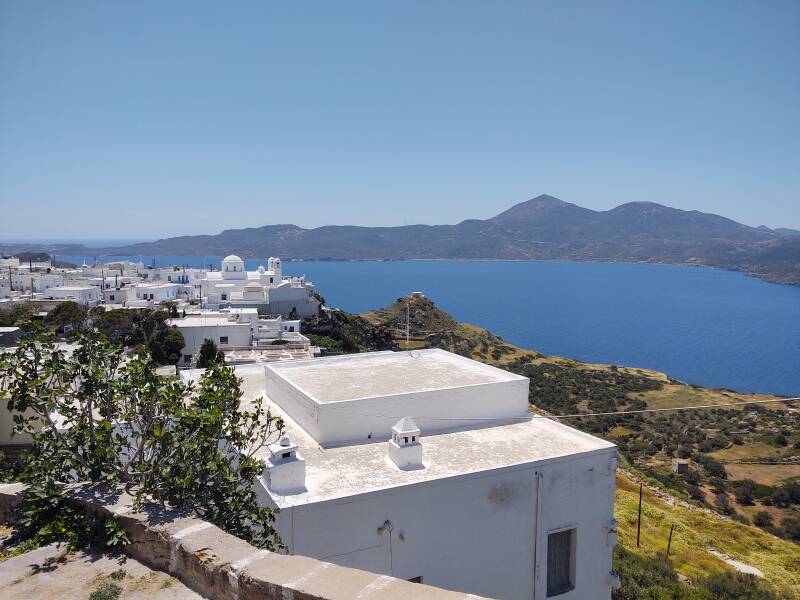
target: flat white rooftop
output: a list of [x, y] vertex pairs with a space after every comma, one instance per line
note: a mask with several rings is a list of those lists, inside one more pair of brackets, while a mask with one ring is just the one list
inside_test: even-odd
[[319, 403], [356, 400], [364, 398], [456, 388], [468, 386], [526, 379], [517, 375], [442, 350], [422, 350], [407, 352], [375, 352], [333, 357], [273, 366], [273, 370], [289, 383]]
[[[324, 501], [450, 477], [463, 476], [538, 462], [567, 459], [587, 453], [606, 452], [611, 456], [615, 445], [549, 419], [535, 418], [526, 411], [526, 418], [489, 427], [474, 423], [469, 428], [434, 434], [421, 424], [424, 469], [401, 470], [388, 458], [389, 442], [377, 440], [339, 447], [321, 447], [313, 436], [274, 401], [268, 390], [265, 396], [263, 367], [259, 365], [242, 365], [235, 368], [237, 376], [242, 378], [243, 405], [248, 406], [257, 396], [266, 397], [268, 409], [285, 419], [285, 431], [306, 461], [306, 491], [288, 496], [270, 495], [280, 508]], [[182, 371], [182, 377], [195, 378], [201, 371]], [[269, 453], [265, 449], [256, 455], [264, 458]], [[417, 415], [408, 414], [420, 423]]]
[[442, 350], [432, 349], [408, 352], [379, 352], [313, 359], [267, 365], [265, 369], [266, 389], [272, 401], [278, 405], [323, 446], [343, 445], [388, 439], [392, 425], [400, 418], [411, 415], [426, 432], [441, 432], [481, 423], [485, 426], [525, 418], [528, 414], [528, 379]]

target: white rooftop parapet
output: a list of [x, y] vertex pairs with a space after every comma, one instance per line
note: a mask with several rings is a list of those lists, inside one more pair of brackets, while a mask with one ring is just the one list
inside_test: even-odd
[[431, 435], [464, 428], [476, 429], [529, 419], [528, 406], [528, 379], [442, 350], [432, 349], [410, 352], [376, 352], [269, 364], [265, 368], [267, 395], [324, 448], [389, 440], [391, 429], [400, 415], [413, 415], [413, 421]]
[[400, 469], [405, 470], [424, 468], [422, 460], [423, 449], [420, 439], [420, 429], [411, 417], [405, 417], [392, 426], [392, 434], [389, 444], [389, 457]]

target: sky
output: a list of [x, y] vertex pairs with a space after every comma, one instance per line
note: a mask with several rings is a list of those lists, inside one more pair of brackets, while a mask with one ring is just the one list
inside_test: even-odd
[[313, 227], [328, 224], [386, 225], [455, 223], [468, 218], [487, 218], [542, 192], [599, 211], [630, 201], [649, 201], [720, 214], [750, 225], [800, 227], [800, 1], [527, 1], [201, 2], [0, 0], [0, 240], [149, 239], [279, 223]]

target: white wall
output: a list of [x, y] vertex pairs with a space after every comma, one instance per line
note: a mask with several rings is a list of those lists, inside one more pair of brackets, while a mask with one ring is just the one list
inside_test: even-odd
[[[170, 323], [177, 327], [185, 339], [185, 347], [181, 350], [182, 355], [196, 355], [205, 339], [210, 339], [217, 345], [218, 349], [223, 350], [230, 347], [250, 346], [251, 342], [251, 329], [249, 323], [240, 323], [232, 322], [221, 325], [211, 324], [207, 326], [181, 326], [181, 320], [174, 320]], [[227, 344], [222, 344], [220, 338], [225, 336], [229, 339]], [[180, 364], [185, 363], [182, 357]]]
[[352, 443], [389, 439], [392, 427], [400, 415], [412, 415], [417, 424], [426, 434], [437, 433], [475, 425], [474, 419], [488, 419], [484, 426], [506, 422], [528, 416], [528, 379], [524, 378], [441, 390], [424, 391], [345, 401], [318, 403], [302, 394], [272, 369], [265, 366], [268, 396], [283, 409], [323, 446], [327, 447]]
[[[594, 453], [410, 485], [342, 499], [281, 509], [275, 526], [292, 553], [406, 579], [422, 576], [424, 583], [499, 599], [546, 599], [547, 531], [576, 526], [576, 589], [558, 596], [559, 600], [610, 599], [611, 547], [608, 543], [608, 525], [613, 516], [614, 472], [608, 467], [615, 450], [603, 449]], [[394, 530], [378, 535], [377, 530], [388, 519]], [[537, 471], [541, 472], [540, 503], [537, 511]], [[534, 552], [539, 556], [534, 597]]]

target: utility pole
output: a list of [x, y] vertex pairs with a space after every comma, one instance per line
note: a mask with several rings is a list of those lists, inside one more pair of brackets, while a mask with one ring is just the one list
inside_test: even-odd
[[406, 327], [406, 350], [409, 351], [410, 337], [410, 307], [408, 299], [406, 305], [407, 312]]
[[671, 545], [672, 535], [673, 537], [674, 524], [671, 524], [670, 529], [668, 544], [666, 552], [666, 559], [668, 560]]
[[640, 545], [640, 533], [641, 523], [642, 501], [643, 487], [643, 483], [640, 483], [639, 504], [638, 508], [637, 531], [637, 547], [641, 546]]

